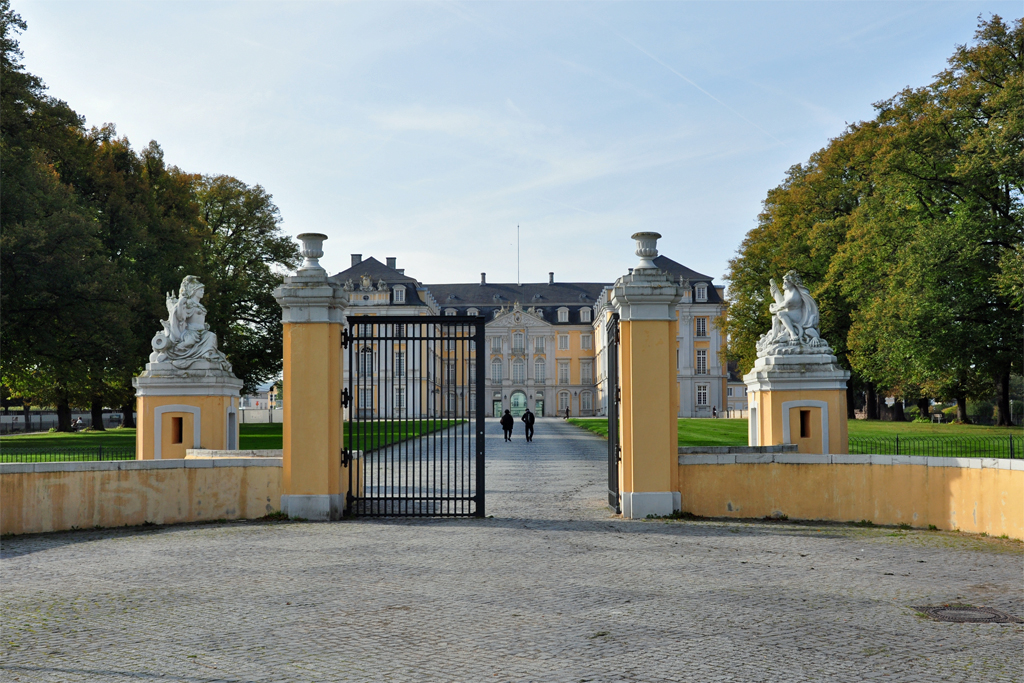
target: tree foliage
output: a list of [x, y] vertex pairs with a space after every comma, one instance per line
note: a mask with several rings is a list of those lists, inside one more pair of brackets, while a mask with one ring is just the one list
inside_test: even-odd
[[60, 428], [70, 428], [70, 407], [128, 406], [133, 400], [132, 377], [141, 371], [150, 351], [149, 341], [166, 315], [164, 293], [177, 288], [184, 274], [196, 274], [207, 283], [209, 322], [222, 341], [222, 348], [249, 389], [279, 373], [281, 362], [280, 310], [270, 293], [281, 278], [275, 272], [296, 265], [299, 250], [280, 231], [281, 217], [268, 192], [229, 177], [190, 174], [167, 164], [156, 141], [138, 152], [110, 125], [91, 129], [66, 103], [48, 95], [42, 80], [25, 70], [16, 35], [27, 28], [6, 0], [0, 0], [0, 174], [3, 188], [3, 209], [0, 213], [0, 275], [4, 284], [0, 297], [3, 320], [0, 330], [2, 382], [8, 395], [58, 408]]
[[733, 301], [726, 324], [733, 354], [746, 369], [754, 363], [756, 337], [768, 328], [767, 280], [793, 267], [801, 273], [822, 308], [822, 332], [855, 378], [891, 395], [912, 398], [923, 396], [957, 399], [963, 418], [967, 398], [1003, 394], [997, 404], [1001, 424], [1009, 420], [1008, 383], [1010, 374], [1020, 372], [1024, 223], [1024, 34], [1021, 19], [1009, 25], [995, 16], [979, 22], [974, 45], [958, 47], [945, 68], [929, 86], [907, 89], [876, 106], [876, 118], [853, 125], [804, 164], [791, 168], [784, 183], [769, 192], [757, 227], [748, 234], [729, 269], [730, 291]]

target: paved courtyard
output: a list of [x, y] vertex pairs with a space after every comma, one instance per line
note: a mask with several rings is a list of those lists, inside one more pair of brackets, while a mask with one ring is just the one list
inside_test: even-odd
[[553, 681], [1024, 681], [1024, 625], [936, 623], [917, 615], [911, 606], [969, 602], [1024, 616], [1024, 557], [1017, 543], [948, 533], [778, 522], [624, 521], [613, 518], [605, 506], [605, 441], [556, 420], [543, 420], [533, 444], [524, 443], [520, 424], [513, 443], [503, 444], [497, 423], [488, 424], [488, 520], [372, 520], [329, 523], [236, 523], [52, 534], [2, 541], [2, 681], [11, 681]]

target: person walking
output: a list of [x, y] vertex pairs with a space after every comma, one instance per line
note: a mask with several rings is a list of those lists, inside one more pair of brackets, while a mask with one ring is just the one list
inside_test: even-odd
[[532, 442], [534, 431], [535, 415], [527, 408], [521, 418], [525, 425], [526, 441], [528, 442]]
[[509, 442], [511, 441], [511, 437], [514, 424], [514, 419], [509, 410], [506, 409], [500, 420], [500, 424], [502, 425], [504, 436], [504, 441]]
[[566, 406], [564, 420], [568, 420], [570, 416], [570, 410], [569, 406]]

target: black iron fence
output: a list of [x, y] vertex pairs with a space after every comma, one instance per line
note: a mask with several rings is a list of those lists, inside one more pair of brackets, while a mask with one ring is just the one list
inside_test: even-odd
[[72, 462], [85, 461], [101, 461], [134, 460], [136, 456], [135, 447], [112, 447], [106, 446], [71, 448], [8, 448], [0, 446], [0, 463]]
[[897, 435], [890, 437], [849, 437], [849, 453], [854, 454], [905, 455], [943, 457], [1024, 458], [1024, 435], [988, 436], [943, 436], [933, 437], [901, 436]]

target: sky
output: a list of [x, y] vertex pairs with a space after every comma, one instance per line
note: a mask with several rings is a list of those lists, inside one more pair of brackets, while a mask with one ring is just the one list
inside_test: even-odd
[[872, 118], [874, 103], [930, 82], [959, 44], [971, 44], [979, 15], [1017, 19], [1024, 11], [1023, 2], [153, 2], [51, 2], [12, 0], [29, 27], [21, 37], [25, 65], [94, 126], [110, 123], [138, 149], [156, 139], [169, 163], [193, 173], [230, 175], [272, 193], [287, 234], [326, 233], [322, 263], [331, 274], [349, 267], [351, 253], [398, 258], [398, 266], [422, 282], [476, 282], [485, 271], [489, 282], [546, 281], [551, 270], [559, 281], [611, 282], [636, 263], [632, 232], [659, 231], [661, 253], [721, 282], [768, 191], [853, 122]]

